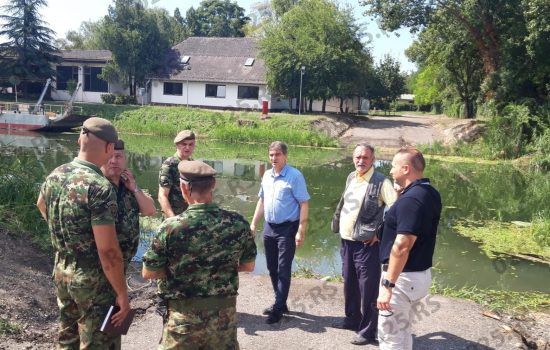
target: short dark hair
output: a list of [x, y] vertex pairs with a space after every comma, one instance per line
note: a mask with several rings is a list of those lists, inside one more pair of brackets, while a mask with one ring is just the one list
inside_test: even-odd
[[214, 187], [215, 182], [215, 178], [213, 177], [207, 177], [209, 178], [205, 178], [198, 180], [200, 181], [194, 180], [189, 182], [187, 181], [182, 180], [185, 184], [189, 186], [189, 189], [190, 193], [193, 192], [201, 194], [205, 194], [211, 191]]
[[397, 153], [397, 154], [406, 155], [408, 160], [413, 168], [417, 171], [422, 172], [424, 171], [426, 164], [425, 160], [421, 152], [417, 148], [409, 146], [405, 147], [402, 147]]
[[274, 150], [279, 150], [285, 155], [287, 155], [288, 151], [288, 147], [287, 146], [284, 142], [280, 141], [275, 141], [271, 143], [268, 148], [269, 151]]

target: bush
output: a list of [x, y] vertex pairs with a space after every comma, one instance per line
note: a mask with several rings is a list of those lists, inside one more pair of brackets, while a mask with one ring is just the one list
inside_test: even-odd
[[488, 145], [492, 150], [493, 156], [503, 158], [515, 158], [519, 157], [527, 152], [530, 139], [531, 127], [530, 122], [535, 118], [527, 106], [522, 105], [508, 104], [502, 111], [500, 115], [490, 119], [488, 126], [487, 139]]
[[392, 105], [392, 109], [395, 111], [417, 111], [417, 106], [413, 104], [405, 102], [394, 102]]
[[121, 105], [132, 104], [136, 104], [136, 98], [133, 96], [124, 95], [120, 94], [102, 94], [101, 97], [102, 101], [106, 104], [114, 104]]
[[101, 96], [101, 100], [106, 104], [114, 104], [116, 96], [115, 94], [102, 94]]

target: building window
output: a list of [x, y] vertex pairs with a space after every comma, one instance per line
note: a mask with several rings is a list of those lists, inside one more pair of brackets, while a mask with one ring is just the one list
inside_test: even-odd
[[173, 95], [182, 96], [182, 88], [183, 84], [181, 83], [164, 82], [163, 93], [165, 95]]
[[208, 97], [225, 98], [226, 92], [226, 87], [227, 86], [223, 85], [206, 84], [206, 89], [205, 96]]
[[258, 99], [259, 95], [259, 87], [257, 86], [238, 86], [238, 98], [241, 99]]
[[108, 82], [98, 77], [102, 72], [102, 67], [84, 67], [84, 91], [97, 92], [108, 92]]
[[76, 84], [78, 81], [78, 66], [56, 66], [56, 90], [67, 90], [67, 81], [73, 80]]

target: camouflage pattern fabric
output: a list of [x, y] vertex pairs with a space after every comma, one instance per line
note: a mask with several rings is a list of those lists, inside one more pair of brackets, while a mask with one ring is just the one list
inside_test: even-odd
[[46, 204], [49, 229], [56, 258], [56, 262], [53, 273], [60, 311], [60, 329], [58, 343], [58, 349], [109, 349], [116, 340], [97, 332], [97, 327], [108, 307], [115, 300], [114, 292], [102, 272], [92, 230], [92, 225], [114, 224], [117, 211], [116, 197], [108, 180], [104, 178], [99, 168], [91, 163], [75, 158], [72, 162], [56, 168], [46, 179], [40, 190]]
[[176, 153], [173, 157], [167, 158], [162, 164], [159, 173], [159, 185], [162, 187], [169, 187], [170, 189], [168, 197], [169, 202], [175, 215], [179, 215], [187, 209], [188, 203], [184, 199], [180, 189], [180, 182], [179, 178], [178, 165], [181, 160]]
[[193, 204], [183, 213], [177, 216], [169, 218], [162, 223], [151, 243], [151, 247], [145, 254], [143, 258], [143, 264], [149, 271], [156, 271], [166, 268], [167, 278], [159, 282], [159, 292], [166, 299], [182, 299], [196, 297], [221, 296], [237, 296], [238, 284], [238, 274], [237, 269], [239, 264], [254, 261], [256, 256], [256, 246], [247, 221], [239, 214], [221, 209], [215, 204]]
[[140, 235], [139, 216], [139, 206], [134, 194], [125, 187], [121, 182], [119, 186], [113, 185], [116, 191], [118, 211], [116, 221], [116, 228], [117, 236], [124, 260], [125, 266], [127, 266], [135, 255], [138, 248]]
[[161, 343], [158, 348], [160, 350], [178, 350], [191, 349], [195, 350], [199, 349], [210, 350], [238, 350], [236, 308], [234, 307], [229, 307], [216, 310], [191, 310], [179, 311], [169, 308], [169, 313], [167, 318], [165, 318]]
[[117, 211], [116, 196], [109, 181], [103, 175], [99, 168], [91, 163], [75, 158], [72, 162], [63, 165], [55, 169], [46, 179], [41, 189], [46, 205], [49, 229], [51, 234], [52, 244], [55, 252], [60, 252], [66, 255], [77, 256], [81, 259], [98, 261], [98, 255], [92, 230], [92, 225], [114, 224]]
[[[213, 301], [225, 297], [235, 300], [238, 288], [238, 264], [254, 261], [257, 253], [256, 246], [247, 221], [239, 214], [221, 209], [216, 204], [192, 204], [184, 213], [166, 220], [161, 224], [148, 252], [143, 257], [144, 267], [151, 271], [166, 269], [167, 277], [159, 281], [159, 294], [168, 301], [168, 316], [164, 320], [163, 338], [159, 349], [237, 349], [236, 332], [235, 307], [217, 307]], [[194, 308], [193, 299], [205, 299], [207, 307]], [[175, 305], [178, 301], [187, 306], [184, 310]]]
[[121, 337], [109, 335], [98, 330], [108, 309], [115, 302], [115, 294], [100, 268], [91, 269], [75, 261], [73, 257], [66, 258], [59, 258], [54, 270], [54, 281], [56, 289], [57, 301], [60, 311], [58, 342], [57, 349], [101, 349], [116, 350], [121, 348]]

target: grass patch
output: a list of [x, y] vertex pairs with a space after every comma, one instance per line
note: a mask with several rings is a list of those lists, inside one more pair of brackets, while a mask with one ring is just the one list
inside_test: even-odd
[[501, 253], [516, 255], [520, 257], [525, 256], [534, 256], [550, 263], [550, 219], [541, 217], [535, 220], [533, 224], [522, 226], [511, 223], [504, 223], [496, 221], [484, 221], [484, 222], [465, 220], [458, 221], [454, 226], [459, 234], [481, 244], [481, 248], [488, 256], [493, 257]]
[[9, 147], [4, 147], [0, 155], [0, 227], [14, 233], [31, 233], [33, 241], [39, 245], [42, 249], [48, 249], [50, 246], [50, 238], [47, 227], [35, 205], [38, 195], [41, 182], [43, 181], [44, 171], [35, 160], [33, 161], [28, 157], [19, 157], [13, 152], [11, 152]]
[[475, 302], [494, 311], [503, 312], [514, 314], [522, 314], [535, 311], [547, 311], [550, 307], [550, 294], [537, 292], [524, 292], [502, 291], [491, 290], [474, 287], [465, 287], [459, 288], [445, 287], [441, 287], [434, 283], [431, 289], [431, 293], [445, 296], [470, 300]]
[[124, 133], [133, 133], [172, 137], [183, 129], [193, 129], [200, 137], [204, 137], [233, 142], [248, 142], [269, 143], [275, 140], [281, 140], [291, 145], [334, 147], [338, 145], [337, 140], [331, 138], [322, 133], [316, 131], [312, 126], [312, 121], [324, 117], [314, 116], [300, 116], [285, 114], [275, 114], [272, 118], [260, 121], [258, 113], [248, 112], [233, 112], [202, 110], [193, 108], [147, 106], [135, 110], [123, 112], [113, 121], [118, 130]]
[[21, 329], [19, 325], [10, 322], [6, 320], [0, 318], [0, 336], [15, 335], [20, 333]]

